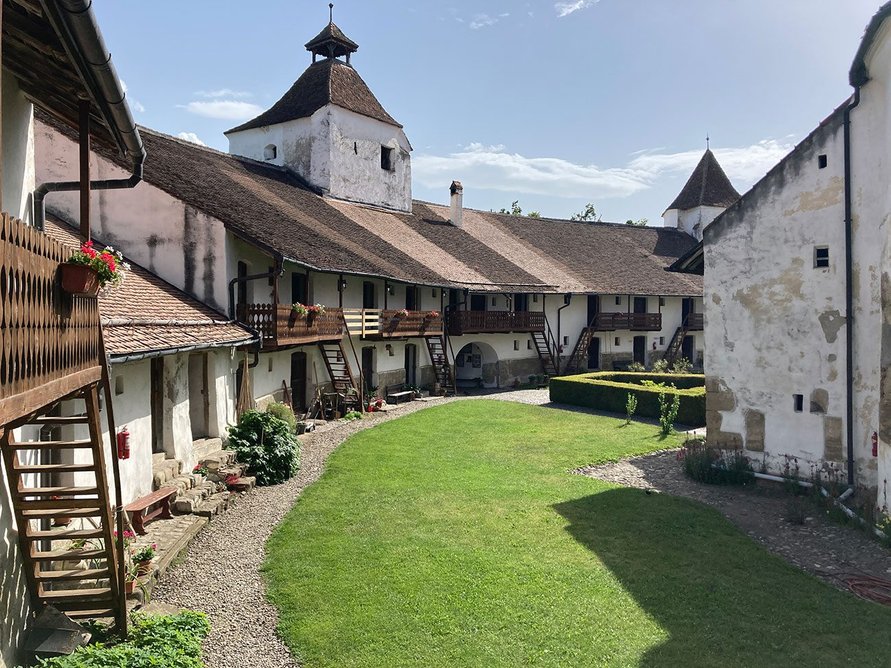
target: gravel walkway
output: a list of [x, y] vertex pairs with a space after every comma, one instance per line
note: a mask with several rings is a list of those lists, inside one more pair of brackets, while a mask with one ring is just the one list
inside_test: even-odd
[[290, 509], [304, 488], [320, 478], [328, 456], [347, 438], [360, 431], [419, 410], [456, 400], [447, 398], [405, 404], [392, 411], [372, 414], [364, 420], [330, 423], [301, 438], [301, 467], [296, 477], [284, 484], [259, 488], [241, 498], [235, 507], [217, 518], [193, 541], [182, 564], [168, 571], [153, 593], [153, 601], [206, 612], [212, 627], [204, 646], [204, 659], [208, 668], [243, 668], [247, 666], [262, 666], [266, 668], [293, 667], [299, 666], [276, 632], [277, 616], [275, 608], [267, 601], [260, 569], [265, 557], [265, 544], [272, 531]]

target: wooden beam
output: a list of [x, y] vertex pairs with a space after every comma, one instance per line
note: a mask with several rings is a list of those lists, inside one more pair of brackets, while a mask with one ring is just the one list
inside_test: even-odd
[[79, 106], [79, 148], [80, 152], [79, 159], [80, 171], [79, 175], [80, 183], [80, 233], [85, 241], [89, 241], [91, 237], [90, 220], [90, 154], [91, 150], [90, 141], [90, 101], [81, 99]]

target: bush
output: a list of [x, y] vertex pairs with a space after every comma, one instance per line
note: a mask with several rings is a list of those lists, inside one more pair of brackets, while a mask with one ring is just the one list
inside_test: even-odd
[[299, 445], [293, 432], [287, 423], [267, 412], [249, 410], [243, 414], [237, 425], [229, 427], [229, 448], [235, 451], [238, 460], [247, 466], [259, 485], [268, 485], [281, 483], [292, 477], [299, 469]]
[[633, 417], [637, 409], [637, 399], [634, 393], [628, 391], [626, 402], [626, 425], [630, 424]]
[[658, 395], [659, 411], [659, 419], [661, 432], [662, 436], [667, 436], [674, 432], [674, 426], [678, 415], [680, 403], [680, 398], [678, 394], [670, 391], [676, 389], [674, 385], [667, 387], [661, 387]]
[[201, 653], [202, 639], [209, 633], [209, 624], [205, 615], [199, 612], [186, 611], [168, 616], [152, 615], [134, 615], [130, 636], [126, 641], [115, 644], [95, 643], [78, 649], [70, 655], [41, 661], [36, 665], [42, 668], [101, 668], [123, 666], [130, 668], [155, 668], [162, 666], [169, 668], [202, 668]]
[[626, 414], [627, 395], [632, 392], [637, 400], [637, 415], [659, 419], [660, 414], [658, 398], [661, 387], [641, 385], [643, 381], [674, 384], [677, 389], [667, 388], [663, 390], [670, 396], [676, 394], [679, 398], [677, 422], [685, 425], [700, 426], [705, 424], [705, 398], [704, 377], [700, 375], [661, 375], [649, 373], [601, 372], [595, 373], [554, 378], [550, 381], [550, 399], [555, 402], [588, 407], [619, 414]]
[[751, 465], [747, 458], [739, 450], [723, 454], [719, 449], [707, 447], [702, 440], [693, 440], [687, 442], [682, 449], [680, 455], [683, 461], [685, 473], [694, 480], [708, 484], [737, 484], [744, 485], [753, 481], [754, 477]]
[[296, 428], [297, 419], [291, 407], [284, 403], [274, 402], [268, 405], [265, 410], [266, 412], [287, 423], [291, 431], [294, 432]]

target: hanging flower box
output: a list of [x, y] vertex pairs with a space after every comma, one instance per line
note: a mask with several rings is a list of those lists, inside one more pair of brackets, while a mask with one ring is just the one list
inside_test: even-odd
[[92, 241], [87, 241], [64, 263], [60, 265], [60, 281], [63, 290], [69, 294], [95, 297], [102, 289], [114, 287], [120, 285], [129, 266], [123, 260], [122, 254], [107, 246], [102, 252], [95, 249]]
[[64, 263], [60, 266], [61, 287], [68, 294], [92, 297], [97, 296], [101, 287], [98, 273], [89, 266]]

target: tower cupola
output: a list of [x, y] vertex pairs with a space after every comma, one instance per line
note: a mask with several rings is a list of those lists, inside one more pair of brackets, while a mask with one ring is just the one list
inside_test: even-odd
[[312, 53], [314, 64], [318, 57], [330, 59], [345, 57], [346, 63], [350, 64], [350, 55], [358, 50], [358, 44], [347, 37], [333, 21], [333, 4], [329, 4], [329, 22], [322, 31], [305, 45], [306, 49]]
[[708, 148], [679, 194], [663, 214], [664, 226], [677, 228], [701, 241], [704, 228], [726, 209], [737, 201], [740, 196], [721, 167], [712, 151]]

